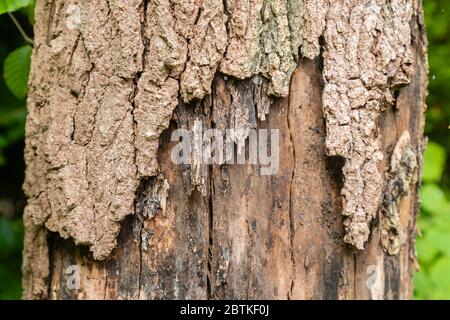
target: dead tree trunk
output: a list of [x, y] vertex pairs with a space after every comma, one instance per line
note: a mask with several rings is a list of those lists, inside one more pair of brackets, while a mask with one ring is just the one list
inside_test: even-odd
[[[47, 299], [254, 299], [402, 299], [411, 297], [415, 257], [416, 222], [427, 79], [426, 41], [420, 0], [183, 0], [110, 0], [88, 1], [66, 0], [37, 0], [34, 54], [30, 82], [25, 155], [27, 166], [24, 188], [29, 199], [24, 216], [26, 231], [23, 270], [24, 297]], [[180, 128], [194, 139], [210, 128], [239, 132], [227, 140], [236, 158], [243, 149], [247, 157], [245, 164], [200, 161], [193, 154], [204, 151], [205, 142], [179, 154], [191, 162], [177, 164], [173, 156], [179, 142], [172, 137]], [[268, 139], [269, 156], [279, 155], [279, 166], [268, 173], [259, 153], [257, 163], [251, 163], [252, 149], [235, 146], [253, 138], [254, 128], [259, 138], [265, 130], [279, 134]]]

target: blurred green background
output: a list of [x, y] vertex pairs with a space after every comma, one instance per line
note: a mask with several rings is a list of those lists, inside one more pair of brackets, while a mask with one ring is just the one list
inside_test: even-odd
[[424, 157], [423, 182], [421, 193], [421, 212], [419, 216], [418, 225], [422, 235], [416, 240], [420, 269], [415, 276], [415, 299], [450, 299], [450, 177], [449, 172], [450, 130], [449, 126], [450, 106], [450, 43], [449, 39], [450, 17], [450, 0], [424, 0], [425, 15], [429, 44], [429, 89], [426, 131], [429, 141]]
[[[428, 103], [426, 134], [430, 140], [424, 157], [423, 184], [421, 195], [421, 212], [418, 223], [422, 234], [417, 240], [417, 247], [420, 270], [415, 276], [415, 299], [450, 299], [450, 197], [449, 160], [450, 70], [450, 45], [448, 32], [450, 25], [450, 0], [424, 0], [425, 13], [429, 42], [430, 81]], [[23, 161], [25, 106], [31, 47], [34, 0], [0, 0], [0, 79], [0, 263], [0, 299], [19, 299], [21, 295], [20, 273], [23, 230], [21, 217], [25, 201], [21, 189], [24, 167]]]

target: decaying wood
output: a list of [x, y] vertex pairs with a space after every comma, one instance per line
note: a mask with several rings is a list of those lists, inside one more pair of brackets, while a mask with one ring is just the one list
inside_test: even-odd
[[[24, 298], [132, 299], [208, 299], [247, 298], [302, 299], [407, 298], [411, 296], [418, 181], [423, 145], [423, 117], [427, 81], [426, 45], [420, 0], [308, 0], [192, 1], [115, 0], [88, 2], [65, 0], [37, 0], [36, 11], [35, 46], [31, 71], [25, 155], [27, 166], [24, 188], [29, 200], [24, 216], [26, 230], [23, 272]], [[247, 140], [250, 129], [279, 129], [279, 169], [276, 175], [263, 175], [261, 165], [204, 164], [178, 165], [171, 161], [173, 131], [183, 128], [195, 136], [197, 128], [242, 129], [243, 135], [233, 137], [235, 144]], [[75, 265], [80, 275], [80, 288], [67, 288], [68, 267]]]

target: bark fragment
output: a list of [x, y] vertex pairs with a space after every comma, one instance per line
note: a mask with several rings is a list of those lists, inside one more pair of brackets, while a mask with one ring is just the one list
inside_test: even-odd
[[395, 147], [391, 158], [388, 184], [384, 192], [384, 196], [382, 204], [381, 237], [382, 244], [385, 251], [392, 255], [398, 254], [402, 245], [405, 241], [405, 235], [400, 226], [400, 210], [399, 206], [402, 199], [410, 193], [410, 187], [417, 182], [418, 176], [418, 164], [416, 152], [412, 148], [410, 135], [408, 131], [404, 131], [400, 137]]
[[[134, 192], [138, 185], [134, 160], [134, 125], [132, 111], [133, 79], [140, 70], [143, 46], [140, 36], [140, 29], [133, 26], [141, 17], [141, 1], [136, 0], [125, 3], [118, 1], [96, 3], [86, 2], [81, 6], [79, 29], [67, 24], [66, 15], [69, 5], [76, 5], [71, 1], [39, 1], [36, 10], [36, 47], [34, 51], [30, 83], [30, 97], [28, 102], [27, 139], [25, 158], [28, 166], [24, 187], [28, 199], [28, 218], [65, 238], [72, 237], [77, 244], [90, 245], [95, 257], [99, 259], [105, 258], [114, 247], [121, 220], [134, 211]], [[54, 16], [49, 17], [48, 12], [53, 12]]]
[[412, 62], [410, 21], [413, 13], [413, 0], [375, 1], [364, 1], [346, 0], [331, 2], [326, 21], [324, 56], [324, 72], [325, 86], [323, 94], [323, 105], [327, 128], [327, 137], [326, 144], [329, 155], [343, 157], [346, 161], [343, 169], [344, 183], [342, 191], [346, 231], [345, 240], [358, 249], [363, 249], [370, 233], [370, 223], [379, 208], [382, 190], [382, 177], [378, 169], [383, 157], [377, 123], [380, 114], [394, 102], [392, 90], [408, 84]]
[[230, 18], [228, 25], [229, 44], [224, 58], [221, 63], [220, 71], [239, 79], [246, 79], [259, 74], [264, 76], [270, 80], [268, 91], [269, 95], [283, 97], [288, 94], [290, 80], [299, 55], [299, 48], [304, 56], [312, 59], [319, 54], [319, 38], [323, 31], [326, 9], [326, 1], [318, 0], [305, 0], [301, 1], [287, 0], [270, 1], [266, 0], [226, 0]]

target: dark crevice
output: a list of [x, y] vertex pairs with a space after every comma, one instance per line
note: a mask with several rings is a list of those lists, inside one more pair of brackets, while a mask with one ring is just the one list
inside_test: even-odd
[[337, 156], [327, 156], [326, 167], [327, 171], [334, 182], [335, 182], [339, 189], [343, 189], [344, 181], [343, 168], [345, 164], [346, 160], [344, 157], [336, 155]]
[[55, 270], [54, 266], [54, 262], [55, 258], [54, 256], [56, 252], [55, 244], [56, 238], [57, 237], [55, 233], [49, 232], [48, 237], [47, 235], [48, 256], [49, 268], [49, 272], [48, 276], [46, 280], [47, 284], [47, 298], [52, 298], [50, 297], [51, 293], [51, 286], [52, 280], [54, 276], [54, 270]]
[[133, 220], [133, 226], [132, 228], [134, 237], [138, 244], [139, 260], [137, 285], [138, 289], [137, 299], [140, 299], [142, 287], [141, 286], [143, 282], [143, 247], [142, 243], [144, 228], [145, 228], [144, 223], [145, 220], [149, 215], [153, 208], [158, 209], [151, 194], [154, 186], [158, 181], [156, 177], [151, 177], [153, 178], [143, 179], [140, 183], [140, 185], [136, 194], [135, 207], [135, 216]]
[[212, 274], [213, 252], [213, 244], [214, 246], [213, 237], [213, 222], [214, 217], [213, 212], [213, 199], [212, 199], [214, 192], [214, 185], [213, 180], [211, 175], [212, 171], [212, 166], [209, 166], [208, 171], [209, 169], [209, 176], [210, 190], [208, 200], [208, 238], [207, 261], [207, 300], [211, 300], [212, 296]]
[[[139, 81], [142, 75], [145, 70], [146, 64], [146, 56], [148, 48], [148, 40], [145, 35], [147, 27], [147, 16], [148, 0], [143, 0], [143, 21], [141, 25], [141, 40], [144, 47], [142, 53], [142, 67], [140, 71], [141, 72], [137, 72], [133, 80], [134, 86], [134, 90], [131, 100], [132, 109], [131, 113], [134, 125], [133, 144], [135, 146], [136, 132], [137, 128], [137, 122], [135, 118], [134, 111], [136, 108], [136, 103], [135, 99], [138, 93], [138, 87]], [[139, 255], [139, 261], [138, 282], [137, 284], [138, 288], [138, 292], [137, 299], [140, 299], [141, 294], [142, 276], [143, 259], [142, 244], [142, 232], [144, 228], [144, 217], [141, 212], [138, 212], [138, 208], [137, 204], [140, 200], [139, 199], [140, 195], [145, 193], [144, 191], [148, 184], [146, 180], [140, 182], [135, 202], [135, 206], [134, 211], [137, 216], [136, 221], [139, 225], [138, 245]], [[134, 149], [134, 159], [133, 161], [136, 166], [137, 151], [136, 146]]]
[[103, 290], [104, 290], [103, 296], [103, 300], [106, 300], [107, 299], [107, 295], [108, 281], [108, 272], [106, 272], [105, 275], [105, 282]]
[[141, 294], [142, 274], [143, 259], [142, 246], [142, 231], [144, 227], [143, 224], [143, 222], [141, 222], [141, 226], [139, 232], [138, 246], [139, 254], [139, 263], [138, 282], [138, 293], [137, 298], [139, 301]]
[[291, 112], [291, 93], [288, 96], [288, 106], [286, 118], [287, 118], [287, 123], [289, 134], [290, 143], [292, 148], [292, 154], [294, 163], [293, 166], [291, 176], [289, 194], [289, 228], [291, 264], [291, 282], [289, 291], [287, 294], [287, 299], [290, 300], [292, 295], [295, 283], [296, 277], [296, 266], [294, 245], [295, 229], [295, 225], [293, 209], [293, 192], [294, 182], [296, 170], [297, 161], [295, 149], [295, 145], [292, 133], [293, 128], [290, 120]]
[[138, 229], [138, 234], [134, 235], [135, 238], [138, 244], [139, 260], [138, 273], [137, 286], [138, 290], [137, 297], [138, 301], [140, 299], [141, 293], [143, 261], [142, 234], [144, 227], [144, 218], [145, 218], [140, 210], [138, 210], [138, 203], [142, 203], [142, 199], [139, 198], [146, 195], [145, 191], [147, 188], [147, 180], [141, 181], [141, 185], [139, 187], [135, 203], [135, 215], [133, 223], [133, 232], [136, 225]]
[[326, 43], [324, 35], [322, 34], [319, 38], [320, 53], [319, 54], [317, 57], [320, 74], [323, 74], [324, 68], [324, 58], [323, 54], [326, 46]]
[[50, 4], [50, 8], [48, 11], [47, 31], [47, 36], [46, 41], [48, 46], [50, 46], [50, 42], [52, 38], [52, 27], [53, 21], [55, 14], [56, 5], [55, 4], [55, 0], [52, 0]]
[[355, 253], [353, 253], [353, 262], [354, 266], [353, 271], [353, 298], [355, 301], [358, 297], [356, 296], [357, 292], [357, 254]]

